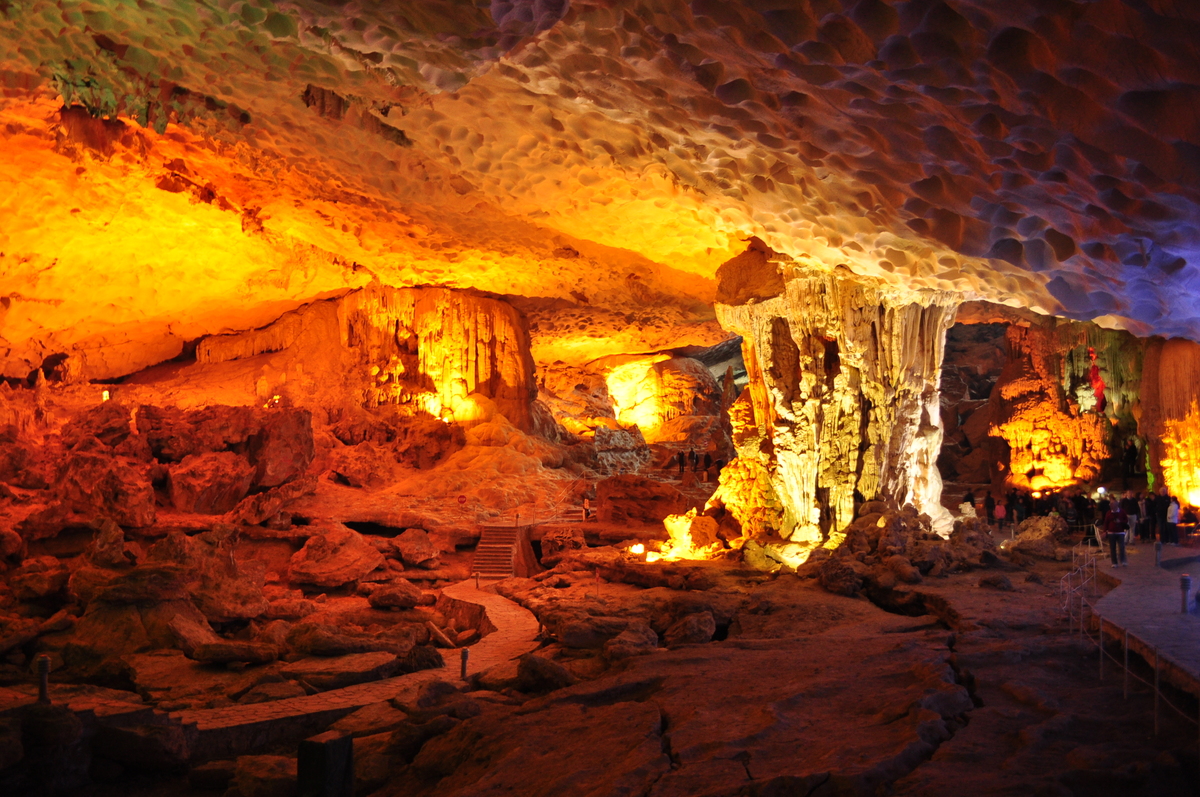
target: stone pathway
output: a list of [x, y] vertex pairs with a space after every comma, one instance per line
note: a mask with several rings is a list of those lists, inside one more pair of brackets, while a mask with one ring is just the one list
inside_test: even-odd
[[1112, 568], [1106, 549], [1104, 558], [1098, 563], [1097, 569], [1112, 576], [1121, 583], [1097, 602], [1095, 610], [1105, 621], [1107, 637], [1112, 641], [1120, 633], [1108, 624], [1114, 624], [1142, 641], [1144, 645], [1137, 647], [1132, 639], [1130, 647], [1152, 662], [1154, 649], [1158, 650], [1170, 681], [1187, 691], [1200, 696], [1200, 615], [1180, 613], [1180, 574], [1189, 572], [1193, 579], [1190, 603], [1194, 610], [1194, 600], [1200, 585], [1200, 553], [1192, 549], [1169, 546], [1163, 548], [1163, 568], [1156, 568], [1154, 544], [1141, 543], [1128, 551], [1128, 567]]
[[[306, 696], [250, 705], [178, 712], [170, 715], [186, 725], [195, 725], [198, 734], [193, 755], [195, 759], [204, 760], [262, 748], [285, 739], [320, 731], [336, 720], [364, 706], [398, 697], [403, 701], [414, 701], [420, 685], [435, 680], [458, 680], [461, 666], [459, 650], [444, 650], [446, 666]], [[455, 600], [482, 605], [496, 630], [469, 647], [468, 675], [514, 659], [535, 648], [539, 623], [533, 615], [522, 607], [492, 592], [476, 589], [474, 579], [445, 587], [443, 594]]]

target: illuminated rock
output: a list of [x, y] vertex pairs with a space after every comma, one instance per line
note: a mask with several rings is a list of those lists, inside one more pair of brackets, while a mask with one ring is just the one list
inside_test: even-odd
[[292, 556], [289, 572], [290, 579], [295, 582], [328, 587], [340, 586], [359, 579], [384, 564], [384, 557], [358, 533], [348, 528], [338, 525], [324, 528], [309, 538], [302, 549]]
[[171, 501], [177, 509], [183, 512], [206, 514], [222, 514], [231, 510], [247, 495], [254, 478], [255, 470], [243, 456], [226, 451], [189, 455], [170, 468], [168, 482]]
[[[706, 426], [695, 427], [694, 417], [719, 417], [721, 389], [709, 370], [695, 359], [662, 356], [638, 360], [618, 366], [608, 373], [606, 380], [617, 422], [625, 425], [634, 424], [640, 429], [647, 442], [690, 442], [703, 448], [708, 446]], [[688, 419], [693, 421], [691, 428], [684, 423]]]
[[[957, 299], [944, 291], [902, 291], [855, 277], [844, 269], [828, 272], [793, 264], [753, 244], [746, 254], [722, 266], [719, 277], [737, 281], [719, 291], [721, 297], [750, 303], [716, 306], [723, 325], [741, 335], [749, 379], [749, 404], [735, 420], [735, 445], [750, 458], [765, 457], [764, 466], [784, 514], [778, 531], [785, 539], [812, 544], [847, 526], [854, 517], [855, 493], [867, 500], [884, 499], [900, 505], [911, 503], [931, 516], [940, 530], [949, 531], [949, 514], [940, 506], [941, 480], [935, 465], [941, 443], [938, 385], [946, 329], [953, 323]], [[765, 299], [765, 291], [783, 286], [783, 293]]]
[[61, 463], [55, 487], [56, 492], [66, 504], [81, 514], [108, 517], [124, 527], [144, 527], [153, 524], [155, 517], [155, 504], [150, 465], [117, 455], [92, 437], [90, 443], [86, 440], [75, 447]]
[[1090, 483], [1100, 475], [1101, 467], [1108, 456], [1109, 419], [1104, 409], [1096, 405], [1091, 385], [1082, 369], [1077, 376], [1083, 390], [1093, 398], [1092, 411], [1087, 412], [1064, 390], [1062, 377], [1064, 354], [1084, 345], [1086, 333], [1081, 324], [1068, 327], [1022, 327], [1013, 325], [1007, 333], [1011, 359], [1002, 372], [992, 399], [992, 435], [1003, 439], [1007, 444], [1007, 473], [1000, 472], [999, 477], [1007, 484], [1028, 490], [1057, 489], [1073, 485]]

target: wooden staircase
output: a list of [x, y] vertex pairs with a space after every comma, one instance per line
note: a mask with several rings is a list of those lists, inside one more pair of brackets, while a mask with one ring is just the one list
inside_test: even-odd
[[514, 576], [514, 553], [523, 527], [512, 525], [482, 525], [480, 540], [475, 550], [472, 570], [484, 579], [504, 579]]

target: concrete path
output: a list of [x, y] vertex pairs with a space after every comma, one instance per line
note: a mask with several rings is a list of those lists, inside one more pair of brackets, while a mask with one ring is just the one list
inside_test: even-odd
[[1195, 611], [1195, 597], [1200, 586], [1200, 555], [1193, 549], [1165, 546], [1163, 550], [1163, 568], [1156, 568], [1154, 543], [1141, 543], [1128, 551], [1128, 566], [1113, 569], [1106, 549], [1104, 558], [1098, 562], [1098, 569], [1121, 583], [1096, 603], [1095, 610], [1105, 622], [1105, 634], [1111, 641], [1122, 637], [1125, 629], [1142, 644], [1131, 638], [1130, 647], [1152, 663], [1156, 648], [1168, 680], [1189, 692], [1200, 695], [1200, 616], [1194, 613], [1181, 614], [1180, 574], [1190, 572], [1193, 581], [1189, 605]]
[[[460, 670], [459, 650], [444, 650], [446, 666], [306, 696], [263, 703], [214, 709], [177, 712], [171, 716], [187, 725], [194, 724], [198, 735], [193, 748], [193, 757], [202, 760], [238, 754], [320, 731], [336, 720], [364, 706], [396, 698], [408, 702], [414, 700], [421, 685], [434, 680], [459, 680]], [[469, 648], [468, 675], [514, 659], [535, 648], [539, 623], [533, 615], [522, 607], [492, 592], [477, 589], [472, 580], [445, 587], [443, 594], [455, 600], [482, 605], [495, 630]]]

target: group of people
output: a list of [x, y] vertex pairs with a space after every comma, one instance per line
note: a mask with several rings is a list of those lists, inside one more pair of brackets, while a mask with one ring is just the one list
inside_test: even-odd
[[1002, 527], [1009, 523], [1019, 523], [1030, 517], [1047, 516], [1062, 517], [1069, 526], [1093, 529], [1098, 541], [1108, 541], [1113, 567], [1123, 566], [1126, 562], [1125, 544], [1135, 545], [1134, 539], [1147, 543], [1156, 539], [1165, 545], [1178, 545], [1180, 524], [1194, 528], [1198, 521], [1196, 511], [1192, 507], [1182, 508], [1178, 499], [1170, 495], [1165, 485], [1155, 493], [1127, 491], [1122, 495], [1110, 496], [1101, 491], [1091, 495], [1081, 487], [1058, 492], [1035, 493], [1013, 490], [997, 499], [990, 490], [980, 498], [970, 491], [964, 497], [964, 502], [975, 506], [978, 515]]
[[715, 474], [719, 474], [725, 464], [723, 460], [713, 458], [712, 454], [706, 451], [701, 456], [693, 448], [686, 452], [680, 451], [669, 459], [667, 465], [668, 470], [677, 468], [680, 479], [689, 468], [692, 472], [703, 472], [706, 482], [715, 467]]
[[1149, 542], [1156, 539], [1164, 545], [1179, 545], [1179, 529], [1182, 524], [1193, 530], [1200, 521], [1193, 507], [1182, 508], [1178, 499], [1169, 495], [1166, 487], [1161, 487], [1156, 495], [1148, 495], [1127, 491], [1123, 497], [1104, 502], [1109, 504], [1101, 520], [1096, 525], [1097, 535], [1103, 533], [1109, 544], [1112, 567], [1127, 566], [1126, 551], [1127, 537], [1130, 545], [1134, 544], [1132, 535], [1142, 542]]

